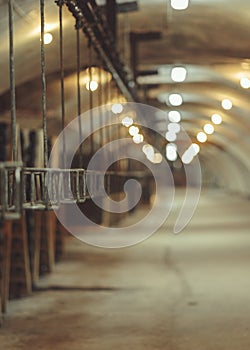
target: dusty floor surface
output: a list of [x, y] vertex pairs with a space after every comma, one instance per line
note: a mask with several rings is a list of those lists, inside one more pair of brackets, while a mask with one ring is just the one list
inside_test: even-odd
[[[178, 235], [173, 235], [168, 227], [172, 226], [174, 216], [155, 234], [143, 243], [131, 248], [115, 250], [106, 250], [89, 246], [71, 238], [64, 260], [56, 266], [55, 272], [40, 282], [41, 291], [36, 292], [30, 297], [10, 303], [4, 326], [0, 330], [0, 350], [34, 349], [39, 350], [114, 350], [141, 350], [250, 350], [250, 201], [214, 192], [206, 192], [201, 197], [199, 206], [191, 222], [184, 232]], [[179, 204], [177, 200], [176, 212]]]

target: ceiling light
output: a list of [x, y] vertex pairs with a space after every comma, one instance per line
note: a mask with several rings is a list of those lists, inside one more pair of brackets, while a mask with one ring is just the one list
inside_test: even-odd
[[208, 134], [210, 135], [214, 133], [214, 129], [213, 125], [208, 123], [209, 124], [205, 124], [203, 128], [207, 135]]
[[194, 143], [192, 143], [189, 148], [185, 151], [181, 158], [183, 163], [186, 164], [190, 164], [195, 156], [199, 153], [200, 149], [200, 146], [198, 144]]
[[112, 112], [115, 114], [119, 114], [123, 111], [123, 107], [122, 104], [118, 103], [114, 104], [113, 104], [111, 108]]
[[53, 40], [53, 35], [50, 33], [45, 33], [44, 36], [44, 44], [46, 45], [50, 44]]
[[161, 154], [159, 153], [155, 153], [153, 157], [153, 163], [156, 164], [160, 164], [162, 162], [163, 158]]
[[[103, 69], [99, 67], [94, 66], [88, 67], [82, 71], [81, 72], [81, 77], [80, 75], [81, 82], [89, 91], [89, 87], [92, 91], [94, 91], [98, 88], [98, 84], [105, 84], [111, 81], [112, 77], [111, 73], [110, 73]], [[92, 86], [94, 89], [92, 90]]]
[[177, 152], [177, 145], [174, 143], [170, 143], [166, 145], [168, 146], [166, 147], [174, 148]]
[[199, 132], [197, 135], [197, 140], [202, 143], [206, 142], [207, 140], [207, 135], [203, 132]]
[[189, 0], [171, 0], [171, 7], [176, 10], [184, 10], [188, 8], [189, 4]]
[[170, 94], [169, 97], [169, 103], [173, 106], [178, 106], [182, 105], [183, 101], [182, 96], [179, 94]]
[[86, 88], [88, 91], [92, 91], [93, 92], [97, 90], [98, 88], [98, 83], [96, 81], [92, 80], [92, 81], [86, 83]]
[[166, 156], [169, 161], [175, 161], [178, 157], [177, 150], [177, 146], [175, 144], [169, 143], [168, 145], [167, 143], [166, 150]]
[[228, 110], [230, 110], [231, 109], [233, 105], [231, 101], [232, 100], [227, 99], [223, 99], [221, 104], [223, 108], [223, 109]]
[[191, 163], [193, 159], [193, 154], [192, 156], [191, 152], [187, 152], [187, 150], [183, 155], [181, 159], [184, 164], [189, 164]]
[[142, 135], [138, 133], [134, 135], [133, 138], [133, 142], [137, 144], [139, 144], [143, 142], [144, 140], [144, 139], [143, 135]]
[[245, 89], [249, 89], [250, 87], [250, 79], [246, 77], [242, 77], [240, 81], [240, 83], [241, 87]]
[[150, 154], [146, 154], [146, 156], [149, 161], [153, 163], [154, 161], [154, 157], [155, 153], [148, 153]]
[[132, 118], [127, 116], [128, 117], [123, 118], [122, 121], [122, 125], [126, 127], [130, 127], [133, 123], [133, 119]]
[[179, 124], [177, 123], [169, 123], [168, 125], [168, 129], [169, 131], [177, 134], [178, 133], [179, 133], [181, 128]]
[[167, 141], [172, 142], [174, 142], [176, 139], [177, 138], [176, 133], [169, 131], [168, 131], [165, 136]]
[[181, 116], [180, 112], [176, 111], [170, 111], [168, 114], [168, 118], [170, 122], [177, 123], [181, 121]]
[[218, 114], [213, 114], [211, 118], [211, 119], [214, 124], [218, 125], [222, 123], [222, 117]]
[[147, 144], [145, 144], [142, 149], [143, 153], [147, 156], [148, 159], [152, 159], [154, 155], [154, 149], [151, 145]]
[[174, 67], [171, 72], [171, 79], [176, 82], [181, 82], [185, 81], [187, 73], [187, 70], [183, 67]]
[[192, 143], [188, 150], [193, 156], [197, 155], [200, 151], [200, 146], [198, 144], [194, 143]]
[[131, 126], [129, 129], [129, 134], [132, 136], [134, 136], [139, 133], [139, 128], [135, 126]]

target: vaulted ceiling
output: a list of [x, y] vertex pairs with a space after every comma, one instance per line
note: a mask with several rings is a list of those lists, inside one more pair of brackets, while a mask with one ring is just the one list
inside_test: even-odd
[[[209, 172], [220, 176], [219, 182], [230, 188], [250, 193], [249, 187], [250, 153], [250, 109], [249, 88], [243, 88], [240, 84], [241, 78], [250, 78], [250, 0], [190, 0], [188, 8], [184, 10], [176, 10], [171, 7], [170, 0], [139, 0], [137, 11], [118, 14], [118, 42], [121, 58], [129, 67], [131, 60], [130, 32], [140, 35], [156, 33], [155, 40], [137, 40], [136, 54], [135, 58], [138, 88], [138, 95], [141, 101], [157, 107], [164, 111], [178, 110], [181, 114], [181, 123], [192, 139], [196, 140], [197, 133], [203, 129], [205, 123], [211, 122], [211, 116], [216, 113], [221, 115], [222, 123], [215, 126], [215, 132], [208, 136], [208, 142], [201, 145], [200, 159]], [[16, 0], [14, 4], [15, 54], [17, 94], [17, 118], [24, 127], [41, 125], [40, 100], [40, 66], [39, 1], [29, 0]], [[59, 59], [58, 9], [53, 0], [46, 0], [46, 22], [54, 38], [53, 42], [46, 46], [46, 70], [48, 82], [48, 113], [53, 134], [56, 129], [57, 121], [60, 117]], [[66, 95], [66, 115], [69, 122], [74, 116], [76, 107], [73, 77], [76, 64], [76, 36], [72, 16], [65, 7], [63, 12], [64, 24], [64, 58], [67, 75], [65, 79]], [[1, 34], [0, 61], [1, 76], [0, 83], [0, 104], [1, 118], [8, 118], [9, 65], [8, 50], [8, 23], [7, 0], [0, 0], [0, 30]], [[172, 68], [177, 66], [185, 67], [187, 75], [183, 82], [175, 82], [171, 77]], [[87, 41], [82, 36], [81, 63], [83, 67], [88, 65]], [[173, 107], [168, 101], [171, 93], [181, 94], [183, 101], [181, 105]], [[161, 117], [154, 121], [162, 132], [167, 131], [167, 120]], [[233, 107], [227, 110], [221, 106], [222, 99], [230, 99]], [[101, 5], [106, 1], [97, 1]]]

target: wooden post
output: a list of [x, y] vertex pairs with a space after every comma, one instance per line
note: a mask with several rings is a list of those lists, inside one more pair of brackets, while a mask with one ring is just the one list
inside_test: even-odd
[[26, 218], [24, 212], [21, 219], [12, 222], [12, 240], [11, 263], [10, 288], [10, 298], [16, 298], [29, 295], [31, 292], [31, 282], [30, 263], [28, 251], [28, 241], [27, 237]]
[[53, 270], [55, 261], [55, 241], [56, 221], [56, 217], [54, 212], [52, 211], [46, 211], [44, 212], [40, 212], [42, 218], [40, 228], [41, 226], [41, 238], [40, 261], [40, 274], [42, 274], [50, 272]]
[[28, 240], [29, 248], [30, 266], [32, 282], [32, 285], [35, 286], [39, 278], [40, 270], [40, 260], [41, 238], [41, 231], [42, 213], [39, 211], [28, 211], [26, 215], [27, 219]]
[[2, 313], [6, 313], [7, 309], [7, 302], [9, 298], [9, 292], [10, 276], [10, 272], [11, 250], [12, 231], [11, 233], [12, 226], [12, 223], [10, 222], [6, 222], [2, 224], [2, 255], [1, 253], [2, 259], [2, 275], [1, 296], [1, 303]]

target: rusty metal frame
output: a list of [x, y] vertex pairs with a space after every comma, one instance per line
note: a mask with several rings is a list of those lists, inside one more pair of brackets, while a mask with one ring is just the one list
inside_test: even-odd
[[11, 162], [1, 162], [0, 165], [0, 221], [9, 220], [15, 220], [20, 218], [22, 209], [22, 189], [21, 191], [22, 182], [21, 163]]
[[136, 84], [132, 77], [132, 74], [127, 73], [129, 69], [123, 63], [115, 46], [115, 43], [110, 32], [110, 29], [95, 0], [65, 0], [64, 2], [76, 20], [76, 27], [77, 29], [81, 28], [105, 64], [107, 68], [111, 73], [119, 88], [126, 98], [130, 101], [137, 101], [138, 99], [135, 90]]

